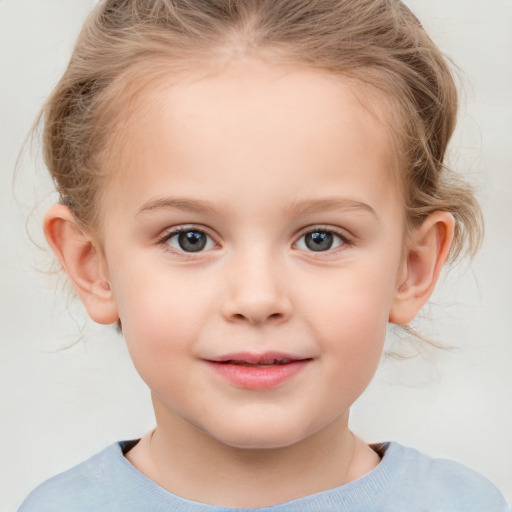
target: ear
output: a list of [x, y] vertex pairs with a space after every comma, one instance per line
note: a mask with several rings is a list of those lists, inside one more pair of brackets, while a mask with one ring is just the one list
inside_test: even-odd
[[67, 206], [56, 204], [49, 209], [44, 218], [44, 235], [68, 276], [74, 288], [80, 297], [91, 319], [100, 324], [109, 324], [117, 322], [119, 316], [109, 281], [107, 267], [100, 246], [94, 238], [80, 227], [71, 211]]
[[413, 230], [409, 238], [396, 290], [389, 317], [390, 322], [403, 325], [411, 322], [430, 297], [434, 289], [443, 266], [447, 259], [454, 236], [455, 220], [451, 213], [442, 211], [437, 211], [428, 216], [421, 225]]

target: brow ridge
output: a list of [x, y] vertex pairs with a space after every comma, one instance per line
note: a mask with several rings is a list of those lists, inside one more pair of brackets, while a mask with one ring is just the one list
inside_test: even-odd
[[[294, 201], [286, 205], [284, 209], [285, 216], [308, 214], [314, 213], [325, 210], [341, 209], [344, 210], [361, 210], [366, 211], [376, 216], [376, 212], [371, 206], [366, 203], [346, 198], [328, 198], [324, 199], [313, 199], [300, 201]], [[205, 200], [198, 200], [187, 198], [163, 197], [149, 200], [139, 208], [136, 215], [150, 212], [161, 209], [175, 209], [189, 212], [200, 213], [218, 213], [218, 209], [209, 201]]]
[[285, 209], [286, 214], [300, 214], [315, 213], [319, 211], [339, 209], [346, 210], [362, 210], [377, 216], [376, 212], [369, 204], [351, 199], [334, 197], [336, 198], [315, 199], [300, 201], [295, 201], [287, 205]]
[[143, 204], [138, 210], [136, 215], [152, 212], [152, 211], [162, 209], [176, 209], [190, 212], [203, 213], [216, 213], [217, 209], [208, 201], [185, 198], [164, 197], [162, 198], [158, 198], [152, 199]]

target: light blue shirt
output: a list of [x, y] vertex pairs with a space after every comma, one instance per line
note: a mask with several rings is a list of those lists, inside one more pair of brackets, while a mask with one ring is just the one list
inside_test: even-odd
[[127, 441], [114, 444], [81, 464], [47, 481], [33, 491], [24, 502], [18, 512], [216, 512], [257, 510], [261, 512], [290, 512], [294, 511], [323, 512], [510, 512], [504, 498], [490, 482], [477, 473], [453, 461], [430, 458], [413, 449], [394, 443], [383, 443], [380, 452], [383, 456], [380, 464], [370, 473], [355, 481], [342, 486], [278, 505], [256, 509], [234, 509], [208, 505], [182, 498], [167, 491], [139, 472], [123, 455], [137, 442]]

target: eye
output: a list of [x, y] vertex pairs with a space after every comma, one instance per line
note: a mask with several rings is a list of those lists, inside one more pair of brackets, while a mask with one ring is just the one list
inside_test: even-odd
[[195, 253], [198, 252], [211, 249], [215, 247], [215, 243], [210, 236], [203, 231], [197, 229], [187, 228], [180, 228], [182, 229], [177, 229], [168, 234], [161, 242], [171, 247], [175, 250], [179, 252]]
[[316, 229], [305, 234], [301, 237], [299, 239], [295, 245], [296, 248], [303, 250], [318, 252], [323, 252], [331, 250], [341, 246], [347, 243], [347, 240], [341, 235], [331, 230]]

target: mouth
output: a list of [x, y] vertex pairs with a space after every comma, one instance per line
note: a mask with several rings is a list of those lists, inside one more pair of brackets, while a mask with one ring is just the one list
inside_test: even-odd
[[312, 358], [273, 352], [274, 353], [253, 354], [249, 353], [231, 354], [205, 360], [215, 373], [231, 384], [244, 389], [262, 390], [278, 387], [298, 374], [311, 362]]
[[270, 358], [263, 357], [255, 361], [251, 359], [236, 358], [224, 360], [216, 361], [212, 361], [221, 364], [229, 364], [241, 366], [256, 367], [267, 367], [279, 365], [284, 365], [299, 361], [304, 359], [298, 358], [289, 357], [277, 358], [276, 357]]
[[296, 360], [290, 359], [273, 359], [264, 361], [257, 363], [252, 363], [242, 360], [230, 360], [218, 363], [221, 364], [229, 364], [241, 366], [254, 367], [268, 367], [284, 365], [289, 364]]
[[284, 365], [300, 361], [310, 360], [312, 358], [298, 356], [280, 352], [266, 352], [261, 354], [251, 353], [238, 353], [228, 354], [208, 359], [212, 363], [237, 365], [242, 366], [259, 366], [263, 367], [268, 366]]

